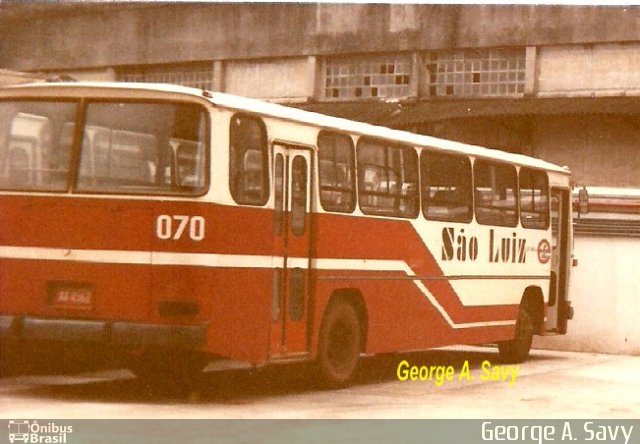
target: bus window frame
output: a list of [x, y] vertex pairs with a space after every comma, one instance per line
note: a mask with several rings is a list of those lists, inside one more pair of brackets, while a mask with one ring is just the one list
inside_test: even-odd
[[[355, 145], [352, 137], [348, 134], [335, 131], [322, 130], [318, 133], [316, 141], [318, 162], [317, 171], [318, 169], [318, 196], [321, 205], [324, 211], [347, 214], [352, 214], [358, 205], [357, 173]], [[322, 171], [320, 154], [321, 150], [320, 138], [326, 136], [337, 138], [343, 138], [349, 141], [350, 165], [350, 174], [351, 178], [350, 182], [351, 188], [350, 190], [351, 204], [349, 208], [339, 209], [336, 204], [328, 207], [322, 197]]]
[[[259, 207], [264, 207], [269, 201], [271, 197], [271, 181], [270, 160], [271, 144], [269, 140], [269, 136], [263, 116], [242, 112], [234, 112], [229, 119], [228, 128], [228, 144], [227, 148], [228, 158], [228, 163], [227, 167], [228, 175], [228, 188], [230, 196], [237, 205]], [[251, 201], [238, 199], [238, 194], [233, 182], [234, 175], [232, 171], [234, 164], [231, 153], [232, 141], [232, 130], [233, 120], [238, 117], [246, 119], [256, 121], [261, 130], [263, 147], [261, 147], [263, 154], [262, 164], [263, 172], [262, 184], [264, 191], [264, 195], [261, 200]]]
[[[551, 189], [549, 181], [549, 175], [547, 171], [526, 166], [520, 166], [518, 170], [518, 201], [519, 219], [521, 227], [525, 229], [548, 230], [550, 226], [551, 214], [550, 208], [551, 204]], [[546, 206], [546, 223], [542, 226], [527, 226], [524, 221], [522, 211], [521, 176], [521, 171], [524, 169], [533, 173], [541, 173], [544, 177], [547, 203]]]

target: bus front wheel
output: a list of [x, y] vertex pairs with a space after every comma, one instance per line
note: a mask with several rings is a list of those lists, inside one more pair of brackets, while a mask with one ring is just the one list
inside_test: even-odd
[[519, 311], [516, 327], [515, 337], [511, 340], [502, 342], [498, 344], [499, 352], [501, 359], [506, 362], [517, 363], [524, 362], [529, 355], [533, 339], [534, 328], [533, 319], [530, 313], [525, 309], [521, 307]]
[[318, 353], [316, 365], [322, 383], [331, 388], [343, 387], [353, 378], [357, 365], [361, 347], [362, 339], [359, 317], [353, 305], [342, 302], [331, 305], [325, 314], [320, 332]]

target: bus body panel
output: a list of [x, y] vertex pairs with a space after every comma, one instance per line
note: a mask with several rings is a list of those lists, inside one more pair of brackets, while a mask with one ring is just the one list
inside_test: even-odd
[[[206, 351], [249, 362], [264, 363], [266, 358], [268, 321], [271, 305], [271, 250], [269, 241], [271, 234], [271, 215], [263, 210], [196, 203], [61, 197], [56, 195], [38, 198], [23, 196], [0, 196], [3, 253], [0, 307], [2, 314], [95, 320], [99, 319], [154, 324], [208, 324]], [[170, 239], [159, 239], [157, 235], [158, 219], [167, 215], [187, 216], [198, 215], [205, 221], [205, 238], [197, 242], [189, 238], [188, 227], [178, 239], [174, 239], [176, 226]], [[54, 286], [75, 287], [90, 286], [93, 300], [90, 306], [57, 304], [52, 301]], [[197, 304], [198, 312], [196, 316], [159, 315], [159, 303], [189, 301]], [[256, 269], [251, 263], [251, 258], [261, 258], [262, 266]]]
[[[490, 338], [494, 341], [505, 339], [513, 334], [519, 303], [530, 280], [522, 278], [515, 280], [503, 279], [498, 288], [502, 288], [500, 303], [464, 304], [463, 300], [483, 291], [496, 291], [497, 281], [482, 275], [475, 277], [468, 274], [463, 281], [458, 282], [448, 279], [433, 252], [440, 252], [441, 244], [427, 246], [410, 221], [317, 214], [317, 232], [323, 234], [316, 241], [316, 301], [317, 315], [314, 322], [319, 323], [326, 304], [333, 293], [342, 289], [355, 289], [363, 295], [369, 318], [367, 353], [378, 353], [401, 349], [418, 349], [431, 347], [435, 344], [480, 343]], [[454, 287], [464, 285], [464, 292], [457, 291]], [[504, 282], [510, 284], [511, 292], [504, 288]], [[432, 301], [441, 308], [436, 310]], [[338, 251], [334, 245], [343, 246]], [[388, 322], [392, 318], [399, 322]]]
[[[151, 311], [149, 296], [151, 286], [150, 270], [151, 252], [151, 233], [145, 227], [152, 224], [152, 210], [149, 202], [102, 201], [93, 199], [74, 198], [54, 196], [32, 197], [26, 195], [0, 196], [3, 258], [0, 305], [11, 314], [29, 314], [48, 317], [61, 315], [93, 319], [103, 316], [131, 321], [142, 321], [149, 318]], [[83, 286], [89, 288], [93, 300], [89, 304], [55, 303], [56, 292]], [[124, 267], [116, 264], [125, 261]]]

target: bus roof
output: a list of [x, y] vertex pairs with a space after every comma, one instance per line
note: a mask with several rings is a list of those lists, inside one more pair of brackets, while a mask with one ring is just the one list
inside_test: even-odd
[[492, 159], [566, 174], [570, 174], [568, 169], [543, 160], [524, 155], [423, 135], [316, 113], [282, 105], [225, 93], [204, 91], [200, 89], [168, 84], [101, 82], [83, 82], [61, 83], [36, 83], [5, 87], [0, 89], [0, 98], [3, 90], [13, 97], [15, 93], [26, 92], [36, 95], [62, 88], [77, 92], [77, 96], [84, 96], [99, 92], [108, 90], [154, 92], [193, 96], [203, 98], [220, 107], [293, 121], [360, 135], [365, 135], [399, 142], [421, 147], [428, 147], [450, 152], [461, 153], [476, 157]]

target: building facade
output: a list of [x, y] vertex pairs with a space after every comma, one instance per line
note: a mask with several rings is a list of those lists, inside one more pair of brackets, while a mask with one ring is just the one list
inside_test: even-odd
[[488, 6], [285, 4], [213, 4], [19, 5], [4, 7], [0, 68], [32, 73], [67, 74], [79, 79], [170, 82], [289, 103], [313, 110], [536, 156], [571, 168], [577, 184], [590, 186], [640, 188], [640, 159], [635, 148], [640, 132], [636, 114], [640, 104], [640, 9], [632, 7], [548, 6]]

